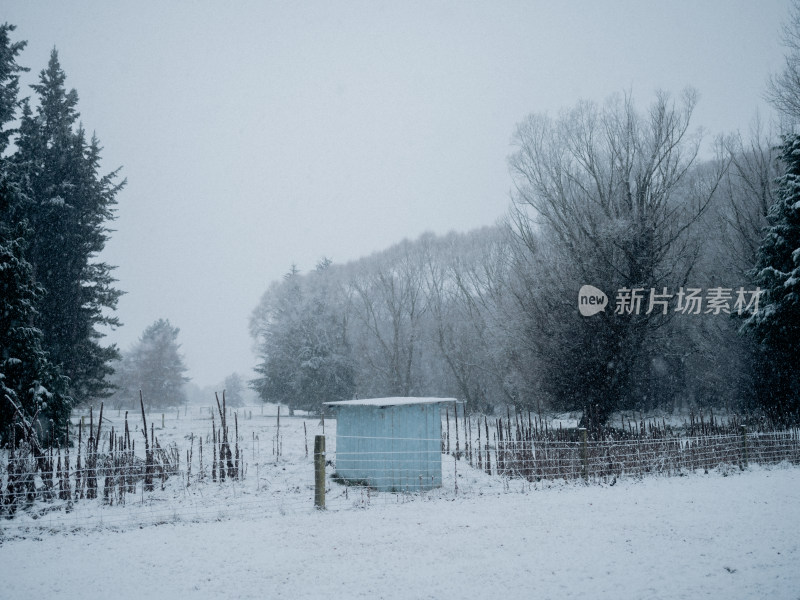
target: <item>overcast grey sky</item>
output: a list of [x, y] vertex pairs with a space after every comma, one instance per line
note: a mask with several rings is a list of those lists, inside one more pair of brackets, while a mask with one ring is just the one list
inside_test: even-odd
[[249, 315], [267, 286], [295, 264], [305, 272], [324, 255], [344, 263], [424, 232], [465, 231], [495, 222], [507, 210], [510, 185], [506, 162], [515, 125], [529, 112], [556, 112], [581, 98], [602, 101], [611, 94], [629, 91], [643, 108], [659, 87], [676, 95], [689, 84], [701, 93], [693, 125], [703, 127], [709, 142], [716, 134], [747, 130], [756, 114], [771, 116], [762, 98], [765, 81], [781, 64], [780, 28], [790, 8], [787, 0], [520, 2], [37, 2], [5, 0], [0, 19], [17, 25], [17, 38], [29, 41], [20, 62], [32, 68], [28, 84], [46, 64], [51, 47], [56, 46], [70, 86], [78, 90], [83, 124], [104, 144], [104, 170], [121, 166], [129, 184], [119, 196], [118, 219], [103, 259], [118, 266], [119, 287], [126, 291], [117, 311], [125, 325], [108, 338], [126, 350], [150, 323], [163, 316], [178, 326], [190, 375], [199, 386], [215, 384], [235, 370], [248, 377], [255, 362], [247, 329]]

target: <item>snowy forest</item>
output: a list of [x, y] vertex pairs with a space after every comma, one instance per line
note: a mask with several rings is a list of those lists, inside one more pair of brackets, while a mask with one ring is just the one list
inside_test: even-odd
[[[669, 412], [706, 406], [758, 413], [779, 421], [797, 421], [798, 271], [800, 264], [800, 203], [796, 183], [799, 140], [787, 133], [778, 142], [758, 128], [748, 137], [733, 135], [717, 140], [713, 157], [700, 155], [701, 138], [690, 127], [697, 93], [687, 89], [678, 99], [659, 93], [648, 106], [638, 107], [624, 94], [600, 105], [583, 101], [554, 118], [533, 113], [517, 126], [509, 163], [515, 192], [507, 221], [471, 233], [421, 236], [349, 264], [336, 265], [325, 259], [305, 275], [295, 267], [267, 290], [251, 317], [251, 334], [257, 341], [261, 360], [254, 386], [264, 400], [278, 400], [298, 409], [318, 410], [326, 400], [387, 396], [450, 396], [465, 399], [469, 411], [488, 413], [508, 405], [537, 412], [578, 411], [585, 426], [602, 427], [615, 410]], [[657, 311], [644, 303], [635, 310], [610, 310], [586, 318], [577, 311], [578, 292], [584, 283], [606, 290], [637, 290], [662, 298]], [[702, 290], [713, 290], [724, 302], [698, 296]], [[680, 300], [688, 293], [699, 297], [692, 307]]]
[[[644, 104], [625, 92], [601, 102], [581, 101], [555, 115], [531, 113], [514, 130], [508, 166], [514, 193], [505, 220], [467, 233], [427, 234], [343, 265], [324, 258], [307, 273], [292, 264], [283, 279], [271, 284], [250, 316], [250, 331], [257, 353], [253, 388], [262, 400], [317, 413], [325, 401], [384, 396], [447, 396], [466, 400], [467, 412], [489, 414], [510, 406], [540, 414], [557, 411], [579, 412], [582, 426], [603, 428], [614, 411], [678, 411], [700, 407], [719, 407], [751, 413], [779, 423], [797, 423], [799, 413], [797, 364], [800, 341], [800, 137], [794, 132], [800, 113], [800, 24], [798, 12], [786, 28], [786, 69], [771, 79], [768, 94], [780, 116], [780, 127], [757, 124], [747, 133], [704, 140], [692, 120], [699, 93], [690, 88], [676, 95], [658, 91]], [[150, 406], [176, 406], [185, 402], [186, 367], [179, 351], [178, 328], [163, 318], [152, 324], [128, 352], [103, 342], [104, 332], [120, 325], [114, 267], [98, 259], [111, 234], [117, 200], [126, 183], [118, 170], [101, 171], [101, 142], [81, 125], [77, 92], [68, 86], [55, 49], [28, 96], [19, 87], [24, 41], [17, 41], [13, 24], [0, 27], [0, 241], [2, 286], [0, 334], [0, 433], [7, 442], [14, 417], [42, 424], [42, 435], [61, 438], [73, 407], [112, 397], [116, 406], [131, 405], [141, 389]], [[607, 295], [607, 307], [590, 317], [578, 311], [579, 289], [588, 284]], [[228, 378], [238, 397], [245, 382], [235, 373]]]

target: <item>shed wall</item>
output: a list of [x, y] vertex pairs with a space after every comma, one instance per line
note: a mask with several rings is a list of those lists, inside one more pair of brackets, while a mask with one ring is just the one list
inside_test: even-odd
[[439, 403], [395, 406], [338, 406], [337, 425], [336, 470], [338, 475], [344, 479], [365, 482], [372, 487], [382, 491], [423, 490], [442, 486], [441, 451], [441, 420]]

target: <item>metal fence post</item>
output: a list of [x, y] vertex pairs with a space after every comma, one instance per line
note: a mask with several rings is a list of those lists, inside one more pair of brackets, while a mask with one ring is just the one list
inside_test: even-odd
[[314, 452], [315, 486], [314, 506], [318, 509], [325, 509], [325, 435], [315, 435]]

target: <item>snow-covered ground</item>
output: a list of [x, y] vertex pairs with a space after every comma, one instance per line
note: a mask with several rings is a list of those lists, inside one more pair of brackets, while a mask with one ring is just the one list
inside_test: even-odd
[[47, 535], [40, 539], [8, 540], [0, 545], [1, 598], [153, 598], [501, 598], [800, 598], [800, 468], [751, 469], [742, 473], [619, 481], [615, 486], [568, 484], [521, 493], [496, 491], [480, 495], [372, 505], [369, 509], [320, 512], [310, 508], [288, 514], [247, 515], [216, 522], [167, 524], [117, 532], [105, 529]]
[[[0, 598], [270, 598], [563, 598], [581, 595], [588, 598], [800, 598], [800, 469], [784, 465], [768, 469], [755, 465], [742, 472], [734, 465], [681, 477], [621, 478], [616, 484], [545, 481], [532, 483], [485, 474], [462, 460], [443, 455], [443, 487], [419, 494], [377, 493], [329, 482], [326, 512], [313, 510], [313, 439], [325, 431], [329, 456], [335, 457], [335, 420], [283, 415], [278, 430], [277, 406], [238, 408], [240, 450], [246, 474], [242, 480], [212, 483], [210, 455], [211, 414], [208, 407], [167, 414], [147, 416], [163, 446], [178, 444], [182, 458], [193, 447], [191, 478], [182, 460], [182, 475], [170, 478], [163, 489], [127, 496], [124, 505], [104, 506], [100, 500], [76, 502], [72, 511], [49, 510], [59, 503], [43, 503], [0, 523]], [[105, 411], [104, 430], [124, 427], [124, 412]], [[205, 439], [204, 480], [199, 479], [199, 435]], [[128, 416], [133, 437], [141, 438], [136, 412]]]

